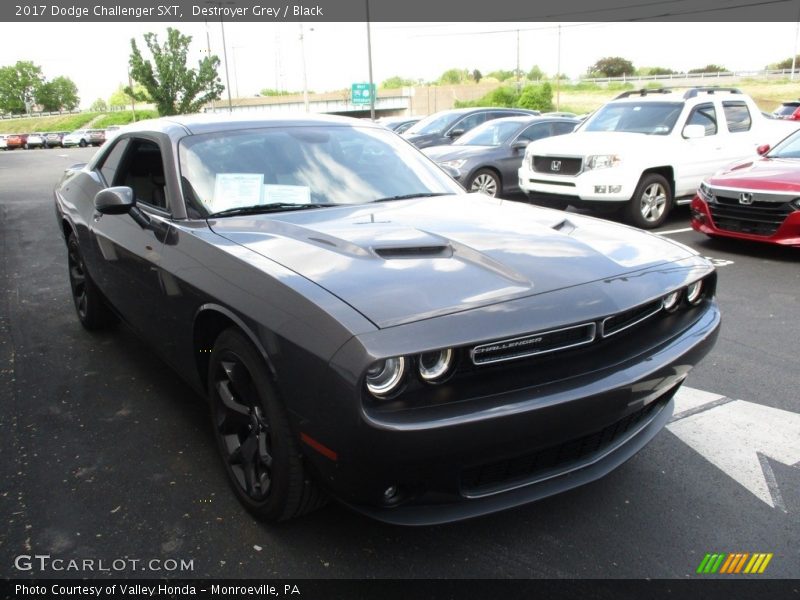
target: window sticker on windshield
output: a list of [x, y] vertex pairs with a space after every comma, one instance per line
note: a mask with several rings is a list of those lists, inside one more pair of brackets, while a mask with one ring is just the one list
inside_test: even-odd
[[209, 209], [213, 212], [226, 209], [262, 204], [263, 174], [243, 173], [218, 173], [215, 179], [214, 195]]
[[271, 184], [266, 184], [263, 186], [264, 194], [264, 203], [272, 203], [309, 204], [311, 201], [310, 192], [310, 188], [306, 186], [285, 185]]

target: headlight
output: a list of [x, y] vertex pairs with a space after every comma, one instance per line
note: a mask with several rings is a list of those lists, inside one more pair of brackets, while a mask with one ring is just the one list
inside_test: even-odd
[[609, 168], [617, 166], [621, 163], [621, 159], [618, 155], [612, 154], [606, 155], [588, 155], [585, 162], [585, 168], [590, 170], [593, 169], [598, 169]]
[[702, 299], [703, 295], [703, 280], [699, 280], [687, 286], [687, 293], [686, 297], [687, 301], [690, 305], [695, 305], [699, 304]]
[[366, 385], [369, 392], [373, 395], [379, 398], [384, 398], [390, 395], [398, 389], [403, 380], [405, 372], [405, 357], [394, 357], [377, 362], [368, 369], [366, 375]]
[[435, 383], [443, 380], [451, 371], [453, 364], [454, 354], [453, 349], [448, 349], [420, 354], [418, 361], [418, 369], [421, 379], [428, 383]]
[[664, 297], [662, 303], [663, 307], [666, 312], [674, 312], [678, 308], [680, 301], [681, 295], [681, 291], [679, 290], [671, 293]]
[[457, 159], [455, 160], [443, 161], [438, 164], [449, 167], [455, 169], [459, 169], [466, 163], [466, 159]]
[[714, 202], [714, 196], [710, 189], [710, 188], [706, 182], [702, 182], [699, 187], [697, 191], [697, 195], [703, 200], [707, 202]]

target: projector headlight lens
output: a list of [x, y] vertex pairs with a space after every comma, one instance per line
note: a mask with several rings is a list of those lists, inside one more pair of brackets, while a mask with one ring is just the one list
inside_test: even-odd
[[404, 357], [394, 357], [377, 362], [368, 369], [366, 375], [366, 385], [369, 392], [374, 396], [378, 398], [383, 398], [387, 397], [397, 390], [402, 382], [405, 372], [406, 362]]
[[418, 361], [418, 368], [419, 374], [422, 380], [429, 383], [434, 383], [443, 379], [449, 374], [453, 365], [455, 353], [450, 348], [442, 350], [420, 354]]

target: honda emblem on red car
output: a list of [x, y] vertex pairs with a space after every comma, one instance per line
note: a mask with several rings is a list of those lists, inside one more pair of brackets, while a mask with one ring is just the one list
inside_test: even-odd
[[752, 205], [753, 201], [753, 194], [748, 192], [744, 192], [739, 194], [739, 203], [743, 205]]

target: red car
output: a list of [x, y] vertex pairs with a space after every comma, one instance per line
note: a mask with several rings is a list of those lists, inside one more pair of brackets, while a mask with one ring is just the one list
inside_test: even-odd
[[8, 134], [6, 138], [6, 149], [10, 150], [24, 147], [27, 141], [28, 134]]
[[691, 204], [692, 225], [694, 229], [711, 237], [729, 237], [789, 246], [800, 247], [800, 130], [780, 142], [773, 148], [765, 146], [757, 148], [761, 157], [731, 166], [717, 173], [703, 182]]

